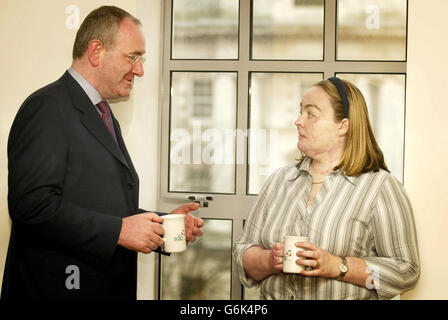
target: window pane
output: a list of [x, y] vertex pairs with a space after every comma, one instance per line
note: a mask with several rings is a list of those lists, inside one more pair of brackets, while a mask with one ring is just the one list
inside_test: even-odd
[[390, 60], [401, 61], [406, 60], [406, 34], [407, 0], [338, 0], [337, 53], [337, 60]]
[[162, 255], [161, 290], [161, 298], [164, 300], [172, 299], [193, 300], [209, 300], [230, 299], [231, 291], [231, 276], [232, 220], [220, 220], [204, 219], [204, 224], [203, 229], [205, 233], [192, 244], [188, 245], [187, 250], [181, 253], [175, 253], [168, 257]]
[[235, 149], [234, 149], [236, 118], [236, 98], [237, 74], [233, 72], [172, 72], [170, 131], [170, 174], [169, 191], [224, 193], [235, 193]]
[[172, 59], [238, 59], [238, 34], [239, 0], [173, 0], [173, 10], [172, 55]]
[[251, 73], [250, 115], [249, 154], [249, 169], [248, 194], [257, 194], [269, 175], [276, 169], [282, 166], [293, 162], [301, 156], [297, 147], [298, 137], [297, 130], [294, 123], [299, 115], [299, 106], [303, 92], [322, 79], [322, 74], [286, 73]]
[[354, 83], [361, 91], [365, 98], [369, 112], [369, 116], [373, 131], [379, 145], [384, 154], [386, 164], [393, 175], [403, 183], [404, 142], [405, 100], [405, 75], [401, 74], [339, 74], [340, 77]]
[[323, 60], [323, 54], [324, 7], [324, 0], [253, 0], [252, 39], [252, 46], [251, 59], [308, 60]]

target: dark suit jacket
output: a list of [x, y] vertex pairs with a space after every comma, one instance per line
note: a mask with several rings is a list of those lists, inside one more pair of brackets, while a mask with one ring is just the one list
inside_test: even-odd
[[[139, 180], [124, 143], [118, 123], [114, 118], [114, 125], [118, 141], [117, 145], [87, 95], [67, 71], [59, 80], [39, 90], [26, 99], [18, 112], [11, 129], [8, 144], [9, 187], [8, 202], [12, 228], [2, 287], [2, 299], [136, 299], [137, 254], [117, 245], [123, 217], [144, 211], [138, 208]], [[66, 282], [69, 276], [74, 275], [73, 271], [67, 270], [67, 266], [76, 266], [79, 270], [79, 289], [68, 289]]]

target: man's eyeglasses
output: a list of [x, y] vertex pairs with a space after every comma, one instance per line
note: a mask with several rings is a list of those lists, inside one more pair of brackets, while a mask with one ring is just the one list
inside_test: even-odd
[[140, 61], [143, 63], [144, 63], [146, 59], [141, 55], [132, 55], [125, 52], [120, 49], [119, 49], [127, 58], [130, 63], [134, 65]]

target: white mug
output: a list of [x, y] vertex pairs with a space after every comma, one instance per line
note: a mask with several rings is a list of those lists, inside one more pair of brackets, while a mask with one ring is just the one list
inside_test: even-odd
[[169, 214], [162, 216], [163, 220], [162, 225], [165, 231], [163, 239], [164, 243], [163, 248], [164, 252], [173, 253], [181, 252], [186, 250], [186, 244], [185, 221], [185, 214]]
[[295, 254], [299, 251], [303, 251], [304, 249], [296, 247], [297, 242], [309, 242], [309, 237], [299, 236], [285, 236], [284, 239], [283, 263], [283, 273], [300, 273], [304, 268], [303, 266], [296, 263], [296, 259], [302, 259]]

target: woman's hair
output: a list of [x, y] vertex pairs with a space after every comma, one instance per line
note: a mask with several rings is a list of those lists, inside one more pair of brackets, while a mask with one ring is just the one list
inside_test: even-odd
[[120, 8], [113, 6], [102, 6], [90, 12], [81, 25], [77, 33], [73, 48], [72, 56], [74, 60], [82, 57], [87, 49], [90, 41], [95, 40], [100, 40], [106, 48], [112, 47], [114, 43], [115, 35], [118, 29], [119, 25], [124, 19], [128, 18], [135, 22], [137, 25], [141, 25], [141, 22], [130, 14]]
[[[363, 173], [372, 171], [376, 172], [381, 169], [389, 171], [385, 163], [383, 154], [377, 143], [370, 124], [366, 102], [361, 92], [355, 85], [348, 81], [341, 79], [346, 89], [349, 102], [349, 128], [347, 133], [345, 147], [340, 162], [334, 169], [343, 169], [346, 175], [351, 176], [357, 176]], [[335, 85], [330, 80], [322, 80], [313, 86], [322, 88], [330, 97], [330, 101], [335, 113], [335, 121], [339, 122], [344, 119], [344, 110], [341, 97]], [[305, 157], [304, 156], [299, 160], [298, 167]]]

